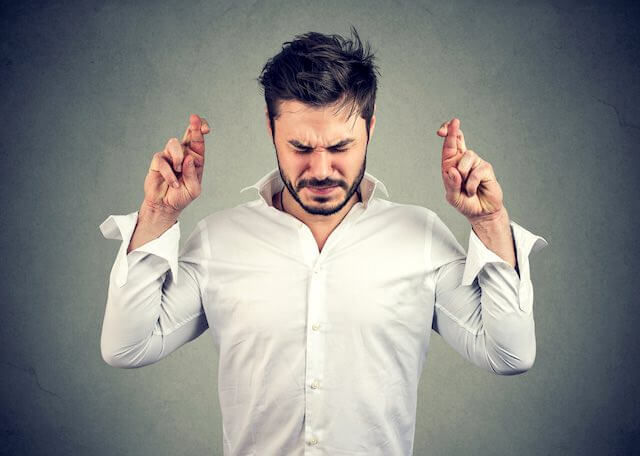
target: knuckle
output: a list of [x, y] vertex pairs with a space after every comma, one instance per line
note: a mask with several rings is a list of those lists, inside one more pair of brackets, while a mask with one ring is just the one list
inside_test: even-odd
[[155, 152], [152, 158], [152, 162], [156, 167], [161, 168], [162, 164], [164, 161], [165, 160], [164, 155], [162, 152]]
[[165, 174], [166, 178], [171, 179], [172, 176], [173, 178], [173, 173], [169, 164], [165, 161], [162, 163], [161, 170], [165, 171], [164, 172], [164, 176]]

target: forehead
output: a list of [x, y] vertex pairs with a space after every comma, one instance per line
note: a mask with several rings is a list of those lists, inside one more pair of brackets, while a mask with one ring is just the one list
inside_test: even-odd
[[336, 113], [337, 106], [319, 107], [311, 106], [296, 100], [287, 100], [280, 103], [279, 114], [276, 131], [281, 132], [285, 139], [296, 139], [313, 143], [318, 142], [322, 143], [336, 141], [346, 136], [355, 136], [366, 133], [365, 121], [355, 110], [351, 117], [347, 118], [350, 108], [349, 104]]

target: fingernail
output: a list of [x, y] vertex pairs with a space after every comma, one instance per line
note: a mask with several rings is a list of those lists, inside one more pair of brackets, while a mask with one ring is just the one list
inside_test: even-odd
[[179, 172], [181, 172], [181, 164], [178, 164], [176, 167], [176, 171]]
[[177, 181], [173, 183], [173, 187], [175, 188], [179, 188], [180, 185]]

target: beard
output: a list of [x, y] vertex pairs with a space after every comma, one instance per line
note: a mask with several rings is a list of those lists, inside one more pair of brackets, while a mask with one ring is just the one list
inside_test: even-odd
[[[317, 180], [313, 179], [300, 181], [296, 190], [291, 181], [283, 171], [280, 165], [277, 153], [276, 156], [279, 172], [282, 180], [292, 196], [307, 213], [315, 215], [323, 215], [327, 216], [338, 212], [346, 205], [353, 195], [358, 189], [364, 175], [366, 167], [367, 145], [365, 148], [365, 155], [361, 166], [358, 175], [350, 186], [346, 183], [329, 179], [321, 180]], [[346, 193], [344, 199], [334, 206], [311, 206], [302, 202], [299, 193], [304, 187], [324, 187], [336, 185], [345, 189]], [[324, 203], [329, 201], [329, 197], [325, 197], [321, 195], [314, 195], [315, 202]]]

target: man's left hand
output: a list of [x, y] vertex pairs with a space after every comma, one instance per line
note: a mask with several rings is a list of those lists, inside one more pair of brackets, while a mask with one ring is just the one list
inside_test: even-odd
[[437, 133], [440, 137], [445, 137], [442, 152], [441, 172], [446, 193], [446, 200], [467, 218], [472, 224], [496, 218], [503, 212], [503, 192], [496, 178], [491, 164], [485, 161], [472, 150], [466, 148], [464, 137], [460, 125], [460, 120], [454, 117], [450, 121], [443, 123]]

